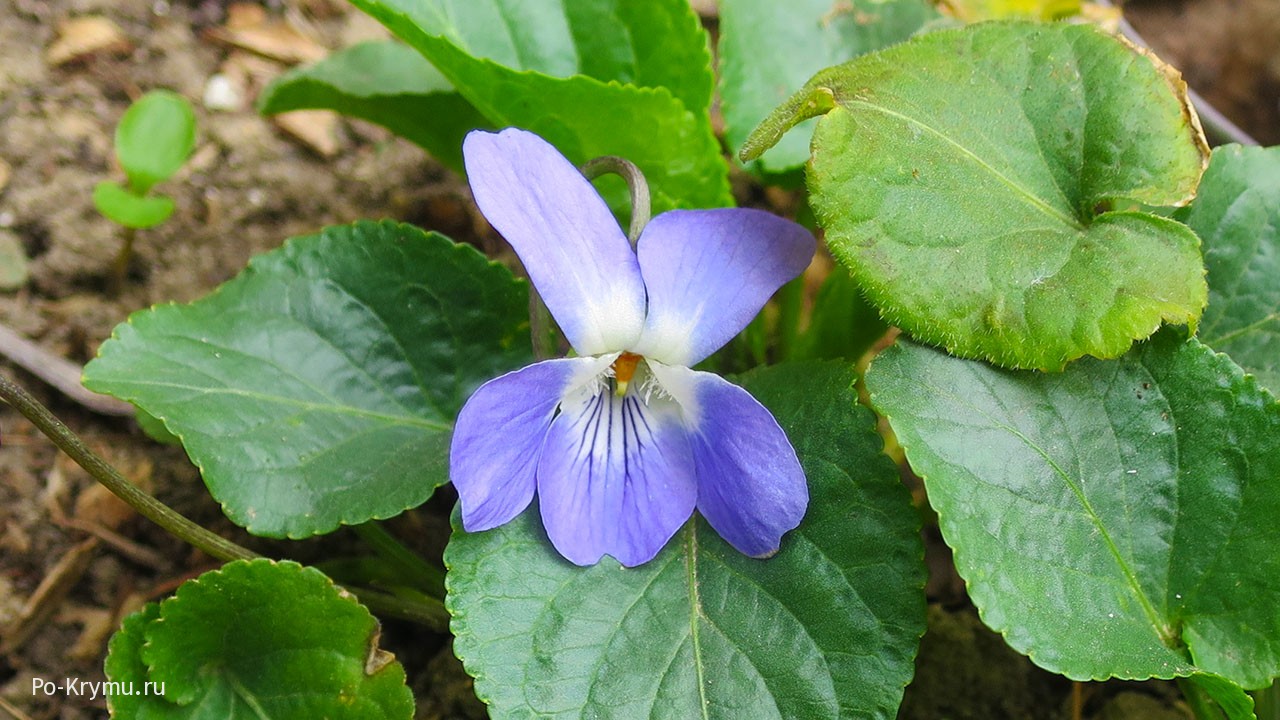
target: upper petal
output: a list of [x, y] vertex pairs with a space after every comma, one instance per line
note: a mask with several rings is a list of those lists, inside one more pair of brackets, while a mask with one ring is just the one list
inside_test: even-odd
[[583, 356], [627, 349], [634, 343], [644, 322], [645, 293], [635, 253], [604, 201], [586, 178], [550, 144], [531, 132], [510, 128], [497, 133], [474, 131], [466, 136], [463, 147], [464, 163], [474, 198], [484, 216], [516, 251], [536, 288], [572, 346]]
[[782, 535], [798, 526], [807, 508], [808, 490], [805, 476], [793, 447], [771, 413], [743, 389], [711, 373], [649, 363], [662, 387], [678, 400], [684, 410], [697, 474], [697, 509], [720, 536], [744, 554], [754, 557], [767, 557], [778, 551]]
[[450, 450], [450, 478], [459, 494], [463, 524], [468, 531], [485, 530], [508, 522], [528, 506], [536, 487], [536, 469], [543, 442], [555, 410], [562, 397], [574, 387], [590, 381], [606, 369], [611, 358], [575, 358], [543, 361], [484, 383], [468, 400], [457, 417]]
[[814, 254], [815, 239], [804, 227], [766, 212], [752, 209], [726, 208], [706, 210], [677, 210], [661, 214], [649, 222], [638, 241], [638, 259], [648, 298], [647, 319], [635, 352], [672, 365], [690, 366], [707, 357], [743, 329], [780, 286], [802, 273]]
[[562, 555], [578, 565], [591, 565], [607, 553], [626, 566], [636, 566], [653, 558], [692, 514], [696, 499], [693, 458], [677, 409], [668, 399], [647, 404], [634, 392], [620, 398], [606, 388], [599, 392], [581, 391], [566, 400], [548, 432], [538, 470], [539, 505], [549, 538]]

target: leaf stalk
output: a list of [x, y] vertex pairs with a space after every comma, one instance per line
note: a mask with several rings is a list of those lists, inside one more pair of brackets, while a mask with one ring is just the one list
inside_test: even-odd
[[90, 449], [83, 441], [36, 399], [7, 377], [0, 375], [0, 397], [30, 421], [58, 447], [115, 495], [168, 532], [212, 556], [225, 561], [258, 557], [255, 553], [196, 524], [124, 478], [118, 471]]

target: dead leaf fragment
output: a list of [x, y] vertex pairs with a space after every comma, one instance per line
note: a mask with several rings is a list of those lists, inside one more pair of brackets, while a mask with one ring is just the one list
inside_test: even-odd
[[108, 640], [117, 626], [114, 614], [108, 609], [79, 605], [68, 605], [59, 612], [54, 621], [62, 624], [78, 624], [82, 626], [82, 630], [76, 641], [66, 652], [68, 657], [79, 662], [88, 662], [100, 657], [106, 649]]
[[96, 54], [126, 54], [132, 50], [132, 45], [115, 23], [103, 16], [82, 16], [64, 21], [58, 28], [58, 38], [46, 49], [46, 61], [53, 66], [60, 66], [70, 62], [82, 60]]
[[69, 549], [49, 570], [18, 613], [3, 629], [1, 635], [4, 639], [0, 644], [0, 655], [11, 653], [19, 648], [36, 633], [59, 608], [68, 593], [84, 574], [100, 542], [97, 538], [90, 538]]
[[319, 42], [298, 30], [296, 26], [287, 21], [269, 19], [262, 7], [245, 3], [235, 3], [228, 8], [228, 17], [225, 25], [210, 30], [209, 35], [215, 40], [235, 46], [284, 63], [300, 63], [316, 61], [328, 56], [328, 50]]
[[116, 496], [103, 485], [95, 483], [89, 486], [77, 496], [74, 504], [73, 517], [78, 520], [100, 526], [112, 530], [117, 530], [137, 514], [132, 507]]
[[337, 154], [340, 149], [337, 132], [338, 128], [337, 116], [332, 111], [318, 110], [299, 110], [275, 115], [271, 118], [282, 130], [324, 157], [331, 157]]

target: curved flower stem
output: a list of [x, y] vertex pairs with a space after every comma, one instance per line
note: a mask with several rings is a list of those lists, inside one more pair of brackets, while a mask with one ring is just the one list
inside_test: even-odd
[[[647, 182], [642, 172], [634, 163], [617, 156], [600, 156], [589, 161], [580, 167], [580, 172], [589, 180], [593, 180], [605, 174], [616, 174], [622, 177], [628, 185], [630, 195], [631, 215], [628, 233], [629, 242], [634, 249], [641, 233], [651, 216], [651, 198]], [[534, 357], [538, 360], [545, 360], [555, 355], [550, 332], [552, 321], [549, 311], [536, 290], [531, 285], [529, 304], [530, 322]]]
[[548, 309], [534, 286], [530, 282], [529, 287], [529, 309], [532, 350], [535, 360], [542, 361], [556, 356], [552, 331], [553, 322]]
[[257, 557], [256, 553], [213, 533], [183, 516], [127, 480], [113, 467], [96, 454], [62, 422], [26, 391], [4, 376], [0, 376], [0, 397], [28, 419], [57, 446], [109, 490], [140, 513], [180, 539], [221, 560], [247, 559]]
[[[1236, 143], [1244, 145], [1257, 146], [1259, 142], [1240, 128], [1193, 90], [1187, 87], [1188, 98], [1199, 116], [1207, 135], [1218, 143]], [[1118, 27], [1121, 34], [1131, 42], [1139, 47], [1150, 50], [1150, 46], [1122, 14], [1119, 19]], [[1098, 4], [1107, 7], [1117, 7], [1111, 0], [1098, 0]]]
[[370, 521], [353, 527], [357, 534], [381, 556], [393, 564], [418, 587], [437, 599], [444, 597], [444, 572], [405, 546], [376, 521]]
[[625, 159], [617, 156], [602, 156], [590, 160], [579, 169], [588, 180], [593, 180], [604, 174], [612, 173], [621, 176], [626, 182], [630, 191], [631, 217], [628, 234], [633, 249], [643, 229], [650, 219], [651, 213], [651, 197], [644, 175], [636, 165]]

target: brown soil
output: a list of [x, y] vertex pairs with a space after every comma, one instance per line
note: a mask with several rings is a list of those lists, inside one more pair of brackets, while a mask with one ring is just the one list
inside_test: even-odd
[[1265, 146], [1280, 143], [1280, 2], [1273, 0], [1133, 0], [1125, 5], [1126, 16], [1163, 59], [1182, 70], [1185, 80], [1211, 104]]
[[[207, 83], [233, 52], [208, 34], [225, 19], [226, 4], [219, 0], [0, 0], [0, 232], [16, 237], [30, 259], [30, 279], [22, 289], [0, 294], [0, 320], [57, 354], [83, 364], [128, 313], [157, 302], [193, 300], [240, 271], [251, 255], [275, 248], [287, 237], [360, 218], [394, 217], [465, 239], [481, 237], [465, 186], [413, 146], [364, 123], [339, 121], [330, 157], [290, 138], [251, 110], [251, 96], [239, 110], [212, 112], [199, 105]], [[31, 718], [71, 720], [106, 717], [102, 700], [32, 695], [32, 677], [98, 680], [107, 636], [140, 601], [164, 597], [181, 581], [216, 564], [143, 521], [99, 502], [91, 480], [10, 409], [0, 405], [0, 629], [20, 615], [43, 580], [62, 571], [68, 586], [39, 606], [29, 639], [0, 656], [0, 698]], [[1209, 98], [1263, 141], [1279, 141], [1280, 7], [1274, 0], [1190, 0], [1133, 5], [1135, 25]], [[975, 621], [947, 570], [945, 550], [935, 539], [929, 544], [940, 576], [930, 587], [935, 605], [920, 664], [922, 681], [910, 690], [903, 717], [1068, 717], [1070, 684], [1033, 668]], [[104, 292], [121, 235], [91, 207], [90, 193], [97, 180], [120, 177], [110, 158], [112, 128], [133, 96], [155, 87], [169, 87], [197, 102], [200, 143], [188, 171], [158, 188], [176, 198], [178, 210], [168, 224], [139, 234], [130, 284], [118, 298]], [[0, 362], [111, 461], [181, 511], [242, 542], [254, 543], [223, 519], [180, 449], [153, 444], [129, 421], [95, 416]], [[443, 638], [394, 621], [385, 627], [384, 643], [404, 661], [424, 719], [483, 716]], [[265, 3], [272, 17], [290, 16], [329, 49], [378, 33], [373, 24], [338, 0], [277, 0]], [[55, 67], [45, 60], [60, 21], [86, 15], [105, 15], [121, 29], [132, 49]], [[404, 537], [431, 535], [426, 552], [438, 552], [444, 533], [437, 529], [451, 502], [445, 496], [401, 520]], [[72, 513], [79, 500], [82, 518], [109, 526], [143, 551], [132, 556], [108, 542], [82, 548], [87, 533], [53, 522]], [[1109, 703], [1170, 705], [1162, 688], [1093, 691], [1086, 714], [1102, 716]], [[314, 542], [256, 547], [305, 560], [317, 551]], [[956, 693], [955, 687], [982, 688], [986, 701]], [[955, 669], [978, 663], [994, 672], [964, 674]], [[253, 61], [259, 71], [278, 71], [285, 66]], [[970, 678], [958, 687], [938, 678]], [[58, 568], [78, 556], [83, 567]]]

